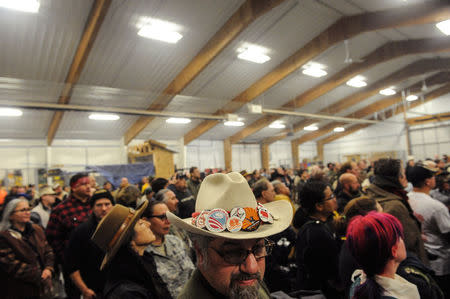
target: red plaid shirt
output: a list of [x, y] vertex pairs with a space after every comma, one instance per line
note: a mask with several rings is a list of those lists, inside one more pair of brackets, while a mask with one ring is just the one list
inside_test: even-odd
[[67, 199], [58, 205], [52, 210], [48, 224], [46, 228], [46, 234], [49, 245], [50, 244], [54, 251], [57, 263], [62, 263], [63, 261], [64, 251], [68, 243], [72, 231], [80, 224], [87, 220], [91, 212], [91, 208], [89, 200], [83, 203], [83, 202], [70, 195]]

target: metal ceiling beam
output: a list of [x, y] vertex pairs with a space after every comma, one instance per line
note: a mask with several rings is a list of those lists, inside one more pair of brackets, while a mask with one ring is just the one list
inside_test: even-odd
[[132, 109], [115, 107], [102, 107], [96, 106], [76, 105], [52, 103], [30, 102], [23, 102], [0, 100], [0, 105], [2, 106], [32, 109], [41, 109], [61, 112], [68, 111], [88, 112], [111, 113], [125, 114], [129, 115], [142, 116], [165, 117], [191, 118], [196, 119], [208, 119], [221, 121], [226, 119], [226, 116], [221, 116], [208, 114], [175, 112], [167, 111], [156, 111]]
[[[380, 90], [397, 84], [411, 77], [441, 70], [450, 69], [450, 58], [445, 59], [439, 58], [434, 58], [430, 59], [423, 59], [412, 63], [380, 80], [364, 88], [359, 91], [344, 98], [320, 110], [318, 113], [330, 113], [328, 112], [338, 113], [368, 98], [377, 94]], [[294, 133], [303, 130], [304, 127], [313, 124], [314, 120], [306, 119], [296, 123], [290, 128], [283, 130], [276, 136], [269, 137], [264, 139], [262, 143], [272, 143], [283, 139], [287, 137], [289, 133]]]
[[[450, 39], [445, 38], [434, 38], [411, 40], [406, 40], [389, 42], [378, 48], [369, 54], [362, 58], [362, 63], [353, 63], [339, 72], [329, 77], [328, 79], [304, 92], [281, 106], [281, 108], [288, 109], [298, 109], [310, 103], [321, 96], [329, 92], [359, 74], [377, 65], [402, 56], [434, 52], [443, 52], [450, 51]], [[231, 142], [235, 143], [253, 134], [267, 126], [272, 118], [267, 118], [265, 122], [260, 120], [256, 123], [251, 124], [230, 137]], [[265, 120], [264, 116], [260, 119]]]
[[342, 117], [330, 115], [316, 114], [300, 112], [292, 111], [288, 111], [272, 109], [263, 109], [262, 111], [263, 113], [274, 114], [292, 116], [298, 116], [316, 119], [334, 120], [349, 123], [369, 123], [371, 124], [378, 123], [378, 121], [372, 120], [360, 119], [348, 117]]
[[[375, 102], [348, 115], [357, 118], [361, 118], [369, 116], [376, 112], [381, 111], [390, 107], [397, 104], [401, 104], [403, 100], [401, 93]], [[292, 142], [298, 145], [306, 142], [311, 141], [324, 135], [332, 131], [335, 127], [339, 127], [347, 124], [343, 122], [331, 122], [318, 130], [310, 133], [305, 134], [300, 137], [296, 139], [292, 140]], [[431, 76], [425, 80], [427, 86], [432, 86], [444, 84], [450, 82], [450, 73], [446, 72], [442, 72]], [[405, 89], [414, 90], [419, 90], [422, 86], [422, 81], [420, 81], [414, 84]]]
[[[423, 101], [419, 100], [411, 103], [407, 109], [412, 109], [423, 104], [433, 100], [439, 97], [450, 93], [450, 83], [447, 84], [425, 95], [425, 99]], [[335, 134], [322, 139], [316, 142], [324, 144], [329, 143], [336, 140], [346, 136], [366, 127], [371, 126], [367, 124], [358, 124], [347, 128], [345, 132]], [[393, 116], [398, 114], [403, 113], [404, 109], [403, 104], [402, 106], [396, 107], [395, 110], [390, 110], [385, 112], [384, 115], [385, 118], [389, 118]]]
[[[85, 28], [71, 64], [69, 71], [65, 80], [65, 84], [61, 94], [58, 99], [58, 103], [63, 104], [69, 103], [72, 94], [73, 88], [78, 81], [88, 56], [101, 26], [111, 3], [111, 0], [96, 0], [93, 4]], [[53, 116], [47, 134], [47, 144], [51, 145], [61, 122], [63, 115], [63, 111], [57, 111]]]
[[[352, 16], [343, 17], [337, 21], [292, 55], [275, 68], [237, 96], [220, 109], [215, 112], [215, 114], [223, 114], [232, 113], [236, 111], [246, 104], [250, 102], [306, 63], [335, 44], [351, 38], [361, 33], [383, 29], [432, 23], [448, 19], [450, 16], [450, 4], [446, 1], [432, 1], [434, 2], [418, 5], [414, 5], [383, 11], [366, 13]], [[219, 123], [212, 121], [204, 121], [195, 128], [188, 132], [184, 137], [184, 144], [186, 145], [212, 128]]]
[[[201, 71], [219, 54], [245, 29], [255, 20], [259, 17], [286, 0], [247, 0], [228, 20], [205, 45], [199, 52], [154, 101], [150, 105], [146, 110], [157, 110], [161, 111], [166, 108], [176, 95], [180, 93], [188, 84], [194, 80]], [[124, 141], [126, 145], [141, 132], [154, 119], [151, 117], [140, 117], [127, 131], [124, 136]]]

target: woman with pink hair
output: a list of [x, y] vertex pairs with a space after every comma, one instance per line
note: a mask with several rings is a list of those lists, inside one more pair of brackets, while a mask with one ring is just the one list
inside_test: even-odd
[[352, 278], [353, 284], [350, 291], [350, 298], [367, 298], [372, 299], [385, 298], [410, 299], [421, 298], [416, 286], [395, 273], [399, 265], [406, 257], [406, 251], [403, 239], [403, 229], [399, 220], [390, 214], [374, 212], [371, 212], [364, 216], [355, 216], [351, 221], [347, 230], [347, 240], [350, 251], [357, 262], [361, 266], [362, 270], [357, 270], [353, 273]]

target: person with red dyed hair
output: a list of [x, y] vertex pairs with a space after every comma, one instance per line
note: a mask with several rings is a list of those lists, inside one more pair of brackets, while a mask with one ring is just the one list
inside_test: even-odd
[[352, 279], [353, 283], [350, 290], [350, 298], [361, 298], [376, 299], [381, 298], [414, 299], [419, 299], [420, 297], [417, 287], [400, 276], [396, 274], [397, 269], [400, 264], [406, 257], [406, 251], [403, 239], [403, 228], [398, 219], [388, 213], [371, 212], [364, 216], [355, 216], [351, 221], [347, 230], [347, 240], [350, 251], [355, 259], [362, 268], [362, 270], [356, 270], [353, 274]]

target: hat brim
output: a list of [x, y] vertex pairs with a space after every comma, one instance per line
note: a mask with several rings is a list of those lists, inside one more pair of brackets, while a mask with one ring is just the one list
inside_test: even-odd
[[263, 223], [257, 230], [249, 232], [244, 231], [232, 232], [225, 231], [223, 232], [213, 232], [199, 228], [192, 224], [192, 218], [182, 219], [170, 212], [165, 213], [172, 224], [189, 232], [212, 237], [217, 237], [231, 239], [255, 239], [262, 238], [276, 234], [285, 230], [291, 223], [293, 215], [292, 207], [288, 201], [284, 200], [280, 200], [272, 202], [263, 205], [265, 206], [273, 216], [274, 220], [274, 224]]
[[99, 270], [102, 270], [115, 255], [129, 235], [137, 222], [140, 219], [148, 204], [148, 201], [144, 201], [139, 208], [135, 213], [130, 221], [128, 225], [122, 233], [115, 244], [110, 250], [106, 252]]

